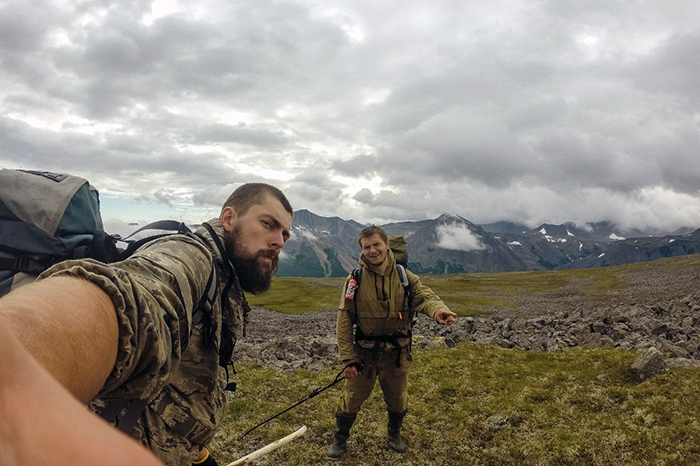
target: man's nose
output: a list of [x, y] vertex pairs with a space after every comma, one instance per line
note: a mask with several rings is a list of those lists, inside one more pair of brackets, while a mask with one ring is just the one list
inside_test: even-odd
[[280, 230], [280, 232], [276, 232], [270, 241], [270, 247], [280, 250], [283, 247], [285, 243], [285, 239], [283, 234]]

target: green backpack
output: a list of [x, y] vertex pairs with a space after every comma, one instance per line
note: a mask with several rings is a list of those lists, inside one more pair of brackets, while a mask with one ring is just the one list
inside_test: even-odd
[[389, 243], [390, 248], [394, 254], [396, 262], [406, 268], [408, 267], [408, 259], [407, 242], [404, 236], [397, 235], [388, 235]]

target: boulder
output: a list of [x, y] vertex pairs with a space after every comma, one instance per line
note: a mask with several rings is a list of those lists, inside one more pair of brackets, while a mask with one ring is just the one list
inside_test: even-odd
[[635, 359], [630, 368], [633, 375], [637, 380], [642, 381], [654, 376], [668, 371], [669, 368], [662, 355], [655, 347], [649, 347], [642, 354]]

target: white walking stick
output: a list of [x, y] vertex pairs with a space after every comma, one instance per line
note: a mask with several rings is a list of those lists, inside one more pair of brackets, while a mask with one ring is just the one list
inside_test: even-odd
[[288, 443], [304, 434], [308, 427], [304, 425], [296, 431], [289, 435], [266, 446], [227, 465], [230, 466], [240, 466], [249, 464], [270, 452]]

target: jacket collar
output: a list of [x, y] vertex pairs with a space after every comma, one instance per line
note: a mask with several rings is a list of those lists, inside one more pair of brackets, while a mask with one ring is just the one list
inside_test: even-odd
[[[392, 250], [390, 248], [388, 251], [388, 265], [386, 269], [385, 276], [390, 275], [395, 267], [396, 261]], [[361, 266], [368, 269], [377, 275], [381, 275], [378, 270], [378, 267], [375, 266], [366, 261], [363, 255], [361, 255], [359, 261], [358, 261]]]

